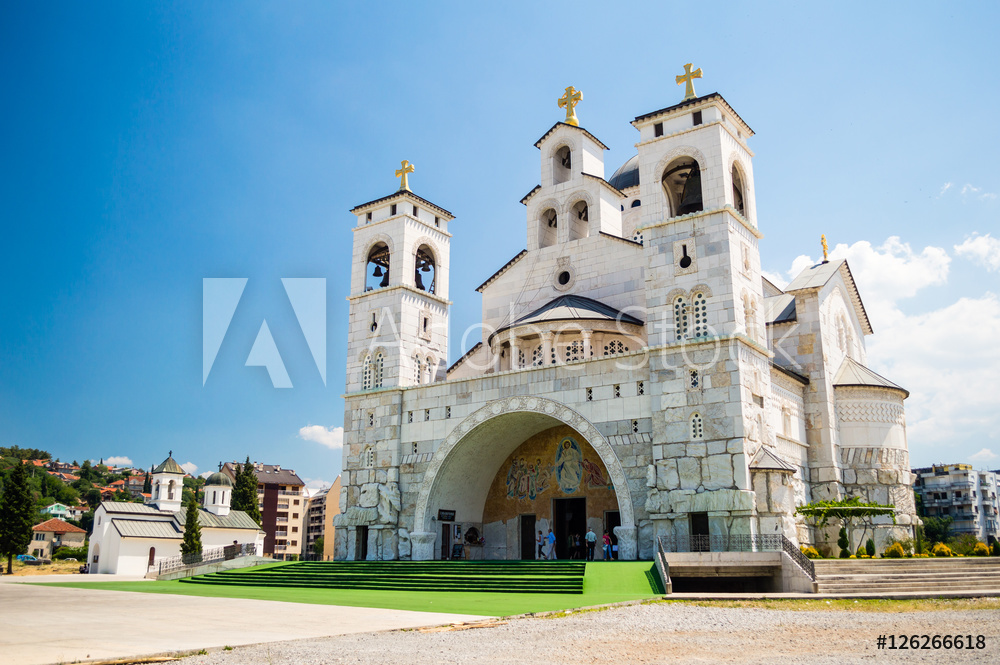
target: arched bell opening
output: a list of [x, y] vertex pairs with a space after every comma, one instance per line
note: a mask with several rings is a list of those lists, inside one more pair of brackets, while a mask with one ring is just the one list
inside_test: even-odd
[[570, 214], [570, 219], [569, 240], [576, 240], [589, 237], [589, 209], [586, 201], [579, 201], [572, 206]]
[[559, 184], [570, 180], [572, 172], [572, 154], [571, 149], [567, 146], [562, 146], [553, 154], [552, 164], [553, 178], [554, 184]]
[[700, 169], [697, 161], [689, 157], [681, 157], [670, 163], [665, 170], [661, 180], [670, 218], [703, 210], [703, 202]]
[[734, 162], [731, 173], [733, 206], [736, 211], [745, 217], [746, 216], [745, 205], [745, 187], [743, 178], [737, 165]]
[[556, 212], [553, 208], [548, 208], [541, 213], [539, 220], [539, 247], [544, 248], [555, 244], [557, 240], [558, 217]]
[[366, 263], [366, 274], [365, 291], [369, 291], [389, 286], [390, 266], [390, 252], [388, 246], [384, 243], [380, 242], [375, 244], [369, 252]]
[[415, 260], [415, 266], [414, 281], [416, 288], [432, 294], [435, 294], [436, 264], [432, 250], [426, 245], [421, 245], [417, 250]]

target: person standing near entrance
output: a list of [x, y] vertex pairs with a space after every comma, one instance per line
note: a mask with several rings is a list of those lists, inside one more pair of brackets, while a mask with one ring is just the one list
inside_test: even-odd
[[605, 529], [603, 536], [603, 550], [604, 560], [611, 560], [612, 556], [612, 542], [610, 537], [607, 531]]
[[547, 537], [548, 546], [547, 559], [552, 560], [557, 560], [556, 551], [556, 538], [551, 528]]
[[544, 560], [546, 558], [543, 550], [544, 544], [544, 538], [543, 533], [540, 529], [536, 538], [536, 559]]
[[595, 547], [597, 538], [592, 528], [589, 528], [585, 536], [587, 547], [587, 561], [594, 561]]

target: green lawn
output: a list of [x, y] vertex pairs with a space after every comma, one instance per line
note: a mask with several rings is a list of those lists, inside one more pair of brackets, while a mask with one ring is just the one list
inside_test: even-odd
[[587, 564], [583, 594], [466, 593], [460, 592], [414, 592], [330, 589], [279, 589], [242, 586], [213, 586], [181, 583], [177, 581], [66, 583], [46, 585], [88, 589], [175, 594], [206, 597], [226, 597], [304, 603], [497, 616], [506, 616], [532, 612], [551, 611], [657, 597], [663, 593], [652, 562], [594, 562]]

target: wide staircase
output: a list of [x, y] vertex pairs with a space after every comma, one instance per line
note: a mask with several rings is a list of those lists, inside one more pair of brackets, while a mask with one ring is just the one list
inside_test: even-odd
[[931, 595], [976, 592], [992, 595], [1000, 595], [1000, 558], [959, 557], [954, 558], [885, 559], [865, 560], [815, 560], [817, 592], [824, 594], [873, 594], [884, 595], [914, 593]]
[[182, 583], [209, 585], [412, 591], [491, 592], [514, 593], [582, 593], [586, 563], [573, 561], [484, 561], [452, 562], [430, 561], [426, 562], [300, 562], [255, 569], [225, 571], [182, 579]]

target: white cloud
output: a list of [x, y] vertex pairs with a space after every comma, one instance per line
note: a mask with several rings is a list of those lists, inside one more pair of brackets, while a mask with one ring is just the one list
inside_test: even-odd
[[782, 289], [786, 287], [789, 281], [789, 280], [779, 273], [762, 270], [763, 277], [767, 279], [775, 285]]
[[105, 464], [112, 466], [133, 466], [134, 464], [132, 459], [126, 456], [112, 456], [104, 459]]
[[963, 196], [973, 195], [982, 200], [994, 200], [998, 197], [995, 193], [989, 192], [983, 192], [982, 188], [974, 186], [968, 183], [966, 183], [959, 192]]
[[947, 182], [942, 186], [940, 191], [938, 197], [939, 198], [945, 194], [953, 185], [953, 183], [951, 182]]
[[332, 486], [333, 483], [327, 480], [318, 478], [307, 478], [303, 477], [302, 479], [304, 483], [309, 496], [315, 495], [318, 491]]
[[1000, 239], [991, 237], [988, 232], [986, 235], [973, 234], [960, 245], [955, 245], [954, 249], [956, 254], [986, 268], [990, 272], [1000, 271]]
[[193, 476], [197, 473], [198, 466], [190, 461], [179, 465], [184, 471]]
[[316, 442], [333, 450], [340, 450], [343, 445], [343, 438], [344, 432], [343, 427], [335, 427], [327, 428], [317, 425], [308, 425], [300, 429], [298, 434], [299, 438], [310, 441]]
[[198, 477], [204, 478], [208, 478], [209, 476], [213, 474], [213, 472], [211, 471], [207, 471], [199, 474], [198, 473]]
[[981, 191], [981, 189], [973, 186], [970, 184], [966, 183], [962, 188], [960, 192], [961, 195], [966, 195], [970, 193], [975, 194]]
[[990, 449], [984, 447], [978, 452], [970, 456], [970, 459], [979, 462], [989, 462], [998, 458], [999, 456]]

